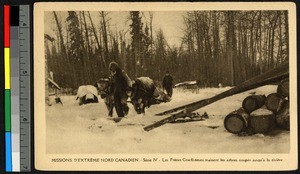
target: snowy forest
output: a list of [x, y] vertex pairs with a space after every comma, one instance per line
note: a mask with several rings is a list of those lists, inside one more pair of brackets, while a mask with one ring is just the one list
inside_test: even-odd
[[152, 25], [156, 16], [154, 12], [131, 11], [126, 13], [127, 24], [122, 29], [111, 26], [112, 13], [119, 13], [102, 11], [97, 12], [81, 11], [53, 11], [48, 13], [49, 18], [45, 19], [45, 23], [51, 21], [52, 25], [51, 32], [44, 32], [45, 49], [48, 71], [53, 73], [53, 78], [61, 87], [75, 89], [81, 85], [92, 84], [100, 78], [109, 76], [108, 64], [112, 61], [117, 62], [128, 74], [132, 79], [143, 76], [151, 77], [159, 85], [167, 69], [174, 78], [175, 83], [191, 80], [196, 80], [200, 87], [215, 87], [220, 83], [224, 86], [233, 86], [271, 69], [289, 60], [289, 54], [288, 15], [287, 11], [189, 11], [182, 14], [183, 27], [178, 29], [182, 33], [179, 44], [170, 44], [164, 30]]

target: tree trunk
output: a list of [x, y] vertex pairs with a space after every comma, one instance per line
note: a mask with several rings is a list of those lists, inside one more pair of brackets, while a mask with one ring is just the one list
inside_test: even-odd
[[266, 101], [265, 106], [266, 104], [267, 109], [268, 109], [274, 112], [275, 113], [277, 113], [279, 110], [281, 106], [285, 99], [280, 94], [276, 93], [272, 93], [268, 95]]
[[[53, 11], [54, 17], [57, 25], [59, 37], [60, 48], [62, 53], [62, 57], [66, 59], [67, 60], [66, 69], [67, 72], [70, 72], [70, 74], [66, 74], [71, 77], [66, 77], [66, 79], [64, 79], [68, 85], [72, 86], [73, 87], [77, 86], [77, 81], [74, 75], [75, 74], [74, 71], [71, 66], [72, 66], [71, 61], [69, 59], [66, 48], [64, 42], [63, 34], [62, 33], [62, 29], [60, 23], [59, 23], [57, 15], [55, 11]], [[72, 80], [73, 79], [75, 80]]]
[[279, 12], [279, 25], [278, 23], [279, 28], [279, 32], [278, 37], [279, 40], [278, 43], [279, 41], [278, 46], [277, 53], [276, 66], [281, 63], [282, 63], [282, 27], [281, 12]]
[[287, 61], [289, 60], [289, 30], [288, 17], [288, 13], [286, 10], [284, 14], [285, 18], [285, 36], [286, 48], [287, 60], [284, 61]]
[[[90, 15], [90, 12], [86, 12], [88, 13], [88, 16], [90, 20], [92, 28], [94, 35], [97, 45], [99, 51], [102, 50], [99, 40], [97, 35], [96, 30], [93, 23], [92, 19]], [[105, 59], [103, 56], [102, 57], [100, 51], [99, 54], [102, 59], [104, 67], [106, 68], [107, 66]]]
[[92, 76], [91, 78], [90, 67], [90, 54], [91, 56], [90, 45], [89, 38], [88, 29], [85, 16], [85, 12], [82, 12], [83, 19], [84, 23], [86, 43], [85, 50], [85, 58], [83, 58], [84, 60], [83, 59], [84, 65], [83, 65], [84, 67], [84, 71], [86, 71], [82, 74], [84, 74], [84, 79], [83, 83], [87, 84], [91, 83], [91, 80]]
[[104, 50], [105, 54], [106, 60], [110, 60], [109, 57], [108, 41], [107, 30], [107, 26], [105, 17], [105, 13], [103, 11], [98, 13], [100, 14], [100, 15], [102, 19], [102, 33], [105, 51]]
[[249, 124], [250, 129], [255, 133], [263, 133], [261, 134], [267, 133], [275, 128], [276, 124], [275, 123], [275, 116], [271, 111], [264, 109], [258, 109], [251, 114]]
[[242, 105], [243, 109], [244, 108], [246, 112], [250, 114], [252, 112], [260, 108], [264, 105], [266, 100], [266, 96], [264, 95], [252, 95], [247, 97], [243, 100]]
[[224, 126], [227, 131], [234, 134], [238, 134], [246, 130], [248, 126], [249, 119], [249, 115], [243, 108], [239, 108], [241, 109], [236, 110], [226, 116], [224, 120]]
[[273, 24], [271, 32], [272, 33], [271, 35], [271, 39], [270, 52], [271, 66], [273, 69], [274, 65], [274, 49], [275, 41], [274, 43], [275, 35], [275, 31], [277, 24], [278, 15], [277, 14], [273, 14], [275, 15], [273, 18]]

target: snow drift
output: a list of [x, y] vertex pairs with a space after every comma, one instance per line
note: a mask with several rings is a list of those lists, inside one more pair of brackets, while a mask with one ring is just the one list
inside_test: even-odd
[[98, 103], [98, 100], [97, 95], [98, 97], [98, 92], [96, 88], [97, 87], [95, 87], [91, 85], [87, 85], [85, 86], [81, 86], [78, 88], [76, 100], [80, 99], [79, 100], [79, 105], [90, 103]]

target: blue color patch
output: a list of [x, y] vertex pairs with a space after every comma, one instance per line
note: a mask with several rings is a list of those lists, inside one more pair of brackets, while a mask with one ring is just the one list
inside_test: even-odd
[[11, 172], [12, 170], [12, 155], [11, 140], [11, 132], [5, 132], [5, 144], [6, 142], [5, 146], [6, 160], [5, 158], [6, 164], [6, 172]]

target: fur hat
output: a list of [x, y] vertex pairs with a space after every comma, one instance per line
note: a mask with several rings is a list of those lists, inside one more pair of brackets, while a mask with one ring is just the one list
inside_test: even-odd
[[115, 62], [111, 62], [109, 65], [109, 70], [115, 70], [119, 67], [117, 63]]

